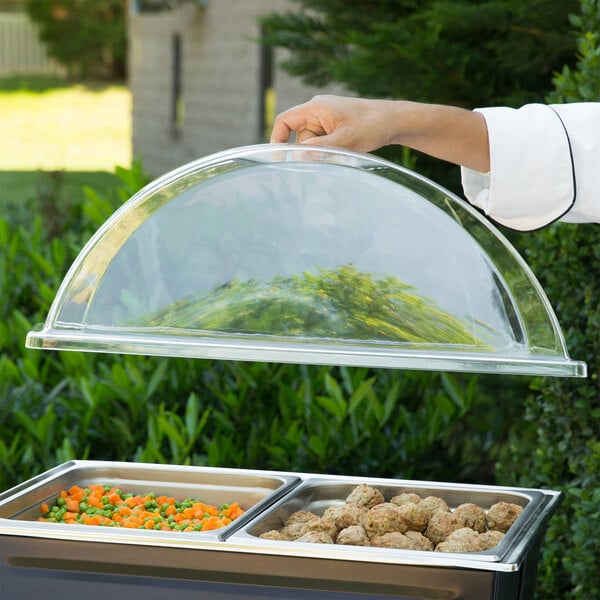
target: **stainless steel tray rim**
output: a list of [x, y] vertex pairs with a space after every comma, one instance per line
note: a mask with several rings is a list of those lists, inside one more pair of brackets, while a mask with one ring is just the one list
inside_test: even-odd
[[[520, 567], [518, 563], [492, 562], [474, 559], [464, 554], [439, 553], [398, 550], [391, 552], [373, 552], [360, 554], [347, 550], [341, 553], [336, 549], [340, 547], [330, 548], [325, 544], [294, 543], [294, 547], [286, 546], [276, 547], [277, 541], [267, 545], [246, 544], [242, 541], [224, 540], [214, 538], [197, 540], [165, 532], [152, 532], [148, 535], [133, 534], [127, 539], [104, 532], [95, 531], [85, 535], [79, 532], [60, 531], [50, 538], [91, 543], [101, 543], [159, 547], [164, 548], [185, 548], [191, 550], [206, 550], [236, 553], [283, 556], [324, 560], [347, 561], [359, 563], [380, 563], [424, 567], [434, 566], [452, 569], [460, 568], [502, 572], [516, 572]], [[27, 528], [13, 527], [4, 531], [0, 523], [0, 534], [37, 538], [50, 536], [40, 536], [39, 532]], [[179, 539], [157, 539], [159, 533]], [[86, 530], [93, 529], [97, 530], [104, 528], [92, 526], [80, 526]], [[65, 527], [75, 528], [79, 526], [70, 525]], [[374, 548], [368, 550], [387, 550]]]

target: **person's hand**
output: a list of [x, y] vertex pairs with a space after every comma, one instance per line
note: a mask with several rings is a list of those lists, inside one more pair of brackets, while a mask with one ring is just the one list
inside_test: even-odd
[[279, 114], [274, 123], [270, 141], [274, 143], [284, 143], [289, 141], [292, 131], [296, 134], [296, 143], [324, 146], [341, 147], [357, 151], [369, 152], [390, 143], [392, 139], [392, 121], [389, 114], [390, 102], [383, 100], [373, 100], [326, 95], [320, 95], [305, 103], [294, 107]]
[[288, 143], [292, 132], [296, 132], [296, 143], [338, 147], [361, 152], [369, 152], [390, 144], [400, 144], [435, 157], [485, 173], [490, 170], [490, 160], [487, 127], [484, 117], [479, 113], [456, 107], [398, 100], [365, 99], [324, 95], [315, 97], [307, 103], [296, 106], [279, 114], [275, 121], [271, 136], [271, 143]]

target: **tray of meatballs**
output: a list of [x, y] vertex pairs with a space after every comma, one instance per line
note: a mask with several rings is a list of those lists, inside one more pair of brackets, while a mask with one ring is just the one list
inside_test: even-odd
[[306, 551], [314, 555], [334, 555], [343, 553], [345, 558], [402, 562], [410, 555], [419, 562], [431, 559], [437, 561], [450, 557], [494, 563], [515, 555], [515, 549], [527, 545], [540, 531], [548, 517], [548, 506], [558, 504], [558, 495], [540, 490], [477, 485], [465, 485], [396, 480], [346, 478], [338, 476], [314, 476], [308, 478], [264, 513], [234, 534], [231, 541], [247, 541], [251, 538], [256, 543], [277, 548], [279, 552], [302, 553]]

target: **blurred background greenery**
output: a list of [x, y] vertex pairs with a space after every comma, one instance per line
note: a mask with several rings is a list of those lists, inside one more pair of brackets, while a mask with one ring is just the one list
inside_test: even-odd
[[[210, 361], [29, 351], [24, 348], [24, 336], [34, 323], [43, 321], [62, 277], [86, 240], [122, 202], [149, 181], [140, 161], [131, 162], [127, 88], [120, 68], [125, 30], [119, 25], [98, 70], [73, 39], [73, 53], [55, 53], [66, 66], [69, 79], [10, 78], [0, 81], [0, 337], [0, 490], [67, 460], [89, 458], [288, 470], [539, 487], [564, 490], [565, 502], [549, 525], [539, 566], [537, 597], [546, 600], [568, 599], [589, 600], [599, 597], [600, 457], [600, 233], [597, 226], [556, 225], [528, 235], [506, 232], [534, 269], [558, 315], [572, 356], [588, 362], [589, 376], [585, 381]], [[593, 0], [392, 1], [296, 0], [293, 12], [267, 16], [262, 22], [266, 43], [289, 50], [288, 70], [312, 83], [341, 82], [357, 94], [459, 104], [464, 106], [600, 100], [600, 2]], [[55, 150], [37, 151], [47, 142], [54, 149], [64, 131], [49, 126], [47, 117], [37, 129], [35, 116], [52, 108], [55, 99], [57, 110], [66, 105], [79, 133], [77, 153], [57, 155]], [[456, 169], [407, 151], [388, 149], [382, 153], [459, 192]], [[53, 39], [51, 15], [41, 10], [52, 2], [29, 1], [33, 18], [48, 22], [47, 42], [76, 35], [77, 26]], [[109, 23], [125, 19], [110, 2], [72, 0], [72, 6], [106, 5]], [[86, 129], [89, 110], [106, 140], [87, 147], [100, 134]], [[101, 32], [85, 30], [95, 39], [107, 37]], [[13, 133], [24, 132], [33, 145]], [[101, 109], [111, 104], [103, 122]]]

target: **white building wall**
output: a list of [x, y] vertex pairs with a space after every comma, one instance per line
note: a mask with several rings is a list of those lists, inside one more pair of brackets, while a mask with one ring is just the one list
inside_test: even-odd
[[[298, 5], [287, 0], [208, 0], [203, 8], [193, 3], [182, 3], [176, 10], [159, 13], [130, 13], [130, 83], [133, 105], [133, 154], [140, 157], [145, 170], [155, 176], [202, 156], [224, 149], [262, 142], [259, 131], [260, 57], [258, 16]], [[174, 34], [180, 34], [182, 42], [182, 76], [184, 111], [183, 127], [177, 136], [172, 129], [172, 91], [173, 87], [172, 42]], [[275, 83], [278, 111], [328, 90], [309, 88], [276, 67]]]
[[22, 75], [27, 74], [64, 76], [67, 70], [57, 62], [49, 57], [46, 46], [39, 40], [39, 27], [33, 23], [25, 12], [0, 12], [0, 76]]

